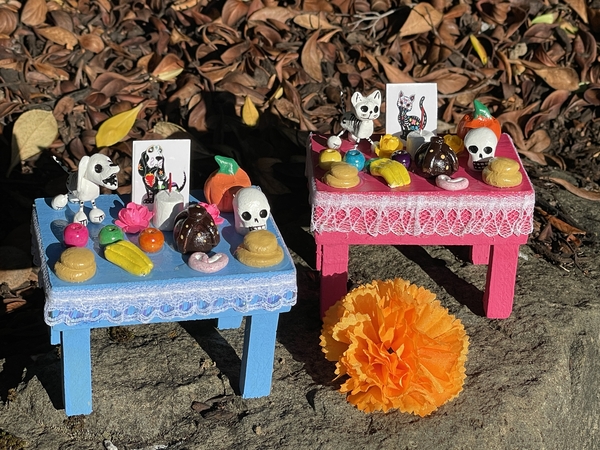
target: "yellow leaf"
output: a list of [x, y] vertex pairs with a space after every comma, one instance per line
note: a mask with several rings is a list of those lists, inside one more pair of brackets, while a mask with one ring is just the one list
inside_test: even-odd
[[32, 157], [40, 153], [42, 149], [50, 146], [54, 141], [58, 134], [58, 126], [56, 120], [51, 111], [39, 110], [32, 110], [22, 114], [16, 121], [13, 129], [12, 142], [12, 156], [10, 165], [7, 173], [7, 177], [14, 167], [20, 162]]
[[534, 18], [531, 22], [532, 25], [540, 23], [551, 24], [556, 20], [557, 14], [555, 13], [549, 13], [541, 15], [540, 15]]
[[485, 49], [481, 43], [475, 35], [470, 35], [470, 40], [473, 47], [479, 57], [481, 61], [484, 66], [487, 65], [488, 59], [487, 53]]
[[103, 147], [112, 145], [118, 142], [128, 134], [134, 124], [138, 114], [145, 104], [142, 102], [136, 107], [113, 116], [102, 123], [99, 128], [96, 138], [96, 147]]
[[257, 125], [259, 118], [259, 113], [251, 99], [247, 96], [242, 107], [242, 120], [244, 124], [252, 127]]

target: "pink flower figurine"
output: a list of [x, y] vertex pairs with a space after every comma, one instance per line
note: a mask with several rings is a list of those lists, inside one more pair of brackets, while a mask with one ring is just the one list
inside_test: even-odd
[[126, 206], [126, 208], [121, 209], [118, 214], [119, 219], [115, 220], [115, 224], [121, 228], [127, 233], [137, 233], [148, 227], [153, 214], [147, 207], [137, 204], [133, 202], [129, 202]]
[[224, 222], [224, 220], [220, 215], [220, 211], [217, 206], [216, 204], [210, 204], [202, 202], [199, 202], [200, 205], [204, 207], [211, 216], [213, 219], [215, 223], [215, 225], [218, 225]]

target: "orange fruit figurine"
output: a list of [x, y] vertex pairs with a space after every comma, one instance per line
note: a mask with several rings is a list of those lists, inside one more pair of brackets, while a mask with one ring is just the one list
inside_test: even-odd
[[142, 250], [148, 253], [156, 253], [163, 247], [164, 243], [164, 235], [161, 231], [156, 228], [148, 227], [141, 231], [139, 235], [139, 245]]

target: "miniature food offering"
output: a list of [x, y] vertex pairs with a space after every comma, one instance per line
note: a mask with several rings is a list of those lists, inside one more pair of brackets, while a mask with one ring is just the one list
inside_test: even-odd
[[446, 175], [439, 175], [436, 179], [436, 185], [441, 188], [445, 190], [452, 191], [465, 190], [469, 185], [469, 179], [462, 177], [452, 178]]
[[206, 181], [204, 185], [204, 194], [208, 203], [217, 205], [217, 208], [222, 212], [232, 212], [233, 208], [232, 203], [234, 194], [241, 188], [251, 186], [251, 181], [248, 175], [244, 170], [240, 168], [236, 161], [227, 157], [216, 155], [215, 160], [219, 166], [219, 169], [211, 174]]
[[68, 247], [85, 247], [88, 241], [89, 237], [89, 233], [87, 227], [80, 223], [76, 222], [68, 225], [65, 228], [63, 236], [64, 244]]
[[363, 169], [367, 160], [361, 151], [357, 149], [353, 149], [348, 151], [344, 154], [343, 161], [356, 167], [359, 171]]
[[163, 247], [164, 241], [164, 235], [158, 228], [148, 227], [141, 231], [139, 237], [139, 245], [142, 250], [148, 253], [154, 253], [159, 251]]
[[93, 277], [96, 272], [96, 265], [94, 252], [89, 249], [82, 247], [72, 247], [63, 251], [55, 265], [55, 272], [58, 278], [64, 281], [76, 283], [86, 281]]
[[237, 249], [235, 255], [240, 262], [248, 266], [255, 267], [268, 267], [278, 264], [283, 260], [284, 256], [283, 250], [278, 243], [275, 235], [271, 232], [267, 230], [252, 231], [245, 235], [243, 243]]
[[189, 267], [194, 270], [205, 273], [214, 273], [221, 270], [228, 264], [229, 258], [225, 253], [216, 253], [209, 257], [208, 254], [201, 252], [196, 252], [190, 255], [188, 262]]
[[501, 126], [498, 120], [492, 116], [488, 109], [484, 104], [477, 100], [474, 100], [474, 110], [473, 114], [467, 114], [462, 118], [457, 127], [457, 136], [463, 139], [470, 130], [482, 127], [486, 127], [491, 129], [499, 141], [501, 134]]
[[334, 149], [329, 148], [320, 152], [319, 157], [319, 167], [325, 170], [329, 170], [333, 162], [338, 162], [342, 161], [342, 156], [339, 151]]
[[181, 253], [208, 252], [218, 245], [220, 241], [220, 237], [218, 228], [209, 212], [202, 206], [198, 204], [190, 205], [190, 206], [177, 215], [173, 232], [174, 248]]
[[519, 169], [519, 163], [513, 159], [500, 157], [497, 157], [492, 159], [482, 173], [483, 180], [486, 184], [497, 187], [514, 187], [520, 185], [522, 181], [522, 175]]
[[121, 240], [107, 245], [104, 250], [104, 255], [107, 260], [120, 267], [131, 274], [138, 276], [144, 276], [149, 274], [153, 268], [153, 263], [141, 249], [129, 241], [125, 240]]
[[375, 176], [383, 177], [390, 188], [394, 188], [408, 185], [411, 183], [411, 179], [406, 167], [401, 163], [392, 159], [382, 158], [371, 160], [369, 168], [370, 173]]
[[99, 237], [99, 241], [100, 245], [107, 245], [124, 239], [124, 235], [123, 230], [119, 227], [115, 225], [106, 225], [100, 230]]
[[415, 155], [415, 162], [418, 172], [426, 177], [435, 177], [439, 175], [446, 175], [450, 176], [458, 170], [459, 166], [458, 159], [454, 151], [445, 143], [443, 138], [439, 136], [431, 137], [430, 142], [424, 144], [419, 147]]
[[358, 173], [358, 169], [354, 166], [345, 162], [335, 162], [331, 164], [329, 172], [327, 172], [323, 178], [323, 182], [332, 187], [345, 189], [354, 187], [359, 184], [360, 180]]

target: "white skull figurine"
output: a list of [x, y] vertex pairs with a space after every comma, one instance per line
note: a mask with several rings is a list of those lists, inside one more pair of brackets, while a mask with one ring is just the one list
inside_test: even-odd
[[266, 197], [261, 190], [256, 187], [247, 187], [239, 190], [234, 196], [233, 203], [235, 226], [236, 231], [240, 234], [246, 235], [249, 231], [267, 229], [267, 221], [270, 216], [270, 207]]
[[466, 135], [464, 139], [464, 145], [467, 150], [469, 155], [468, 166], [471, 170], [482, 171], [487, 166], [489, 162], [494, 156], [498, 141], [496, 134], [489, 128], [485, 127], [481, 127], [470, 130]]

